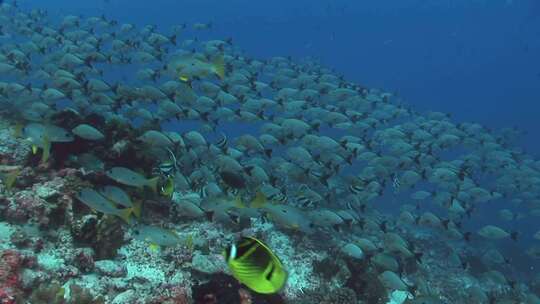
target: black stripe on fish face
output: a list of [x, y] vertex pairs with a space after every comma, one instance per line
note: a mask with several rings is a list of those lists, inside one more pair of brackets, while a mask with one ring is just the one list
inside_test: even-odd
[[243, 238], [242, 241], [237, 244], [237, 249], [236, 258], [239, 258], [244, 257], [245, 254], [254, 246], [258, 246], [258, 244], [255, 240], [247, 238]]
[[229, 260], [231, 256], [231, 252], [233, 247], [233, 245], [231, 245], [227, 247], [225, 251], [225, 260], [227, 261]]

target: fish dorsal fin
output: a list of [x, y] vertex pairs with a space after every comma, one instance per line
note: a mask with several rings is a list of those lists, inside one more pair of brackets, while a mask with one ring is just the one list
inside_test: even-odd
[[38, 148], [39, 147], [35, 144], [32, 144], [31, 149], [32, 147], [32, 153], [33, 155], [37, 154]]
[[12, 135], [17, 138], [19, 138], [21, 137], [23, 133], [24, 126], [21, 122], [17, 122], [19, 123], [16, 123], [12, 131]]
[[218, 75], [221, 80], [223, 80], [225, 76], [225, 64], [223, 56], [219, 56], [215, 58], [212, 63], [215, 71], [216, 75]]
[[5, 175], [4, 179], [4, 183], [6, 190], [10, 191], [13, 187], [17, 178], [21, 171], [20, 169], [16, 169], [12, 171]]
[[155, 193], [157, 193], [158, 189], [157, 190], [157, 185], [159, 181], [160, 177], [158, 176], [146, 180], [146, 186], [147, 186]]
[[[48, 160], [50, 155], [51, 143], [48, 135], [44, 135], [43, 138], [43, 144], [42, 142], [43, 150], [41, 159], [41, 163], [46, 163]], [[33, 150], [34, 153], [34, 147], [32, 150]]]

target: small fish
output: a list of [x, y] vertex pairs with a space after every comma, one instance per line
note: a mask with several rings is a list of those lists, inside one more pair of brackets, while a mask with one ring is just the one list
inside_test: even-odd
[[226, 135], [223, 133], [222, 132], [222, 137], [218, 142], [217, 140], [216, 146], [224, 152], [228, 151], [227, 150], [228, 143], [228, 139]]
[[106, 137], [100, 131], [93, 127], [87, 124], [81, 124], [73, 129], [72, 128], [73, 135], [74, 134], [82, 138], [87, 140], [91, 140], [95, 141], [104, 139]]
[[203, 56], [199, 56], [196, 54], [187, 53], [175, 56], [166, 68], [176, 74], [179, 80], [185, 83], [188, 83], [197, 78], [204, 78], [214, 74], [220, 78], [218, 79], [223, 79], [225, 75], [225, 64], [222, 56], [216, 58], [209, 63]]
[[193, 239], [193, 234], [190, 234], [186, 237], [185, 242], [185, 246], [190, 250], [188, 251], [193, 251], [195, 247], [195, 245]]
[[116, 204], [126, 207], [133, 207], [133, 204], [129, 196], [125, 191], [118, 187], [114, 186], [106, 186], [100, 191], [102, 195], [103, 195], [108, 199]]
[[181, 241], [179, 237], [174, 231], [154, 226], [144, 225], [140, 225], [134, 229], [134, 235], [135, 239], [142, 241], [148, 242], [151, 244], [151, 248], [155, 249], [159, 246], [164, 247], [171, 247], [177, 245]]
[[398, 176], [397, 175], [396, 173], [393, 177], [393, 181], [392, 186], [394, 190], [395, 193], [398, 193], [401, 187], [401, 184]]
[[157, 168], [154, 169], [154, 173], [155, 172], [158, 174], [165, 176], [169, 176], [173, 174], [175, 170], [175, 166], [173, 162], [169, 161], [165, 161], [165, 162], [160, 163]]
[[225, 258], [230, 269], [234, 277], [239, 281], [257, 293], [266, 294], [271, 294], [279, 292], [286, 283], [288, 275], [281, 262], [271, 249], [258, 239], [251, 237], [244, 237], [237, 243], [230, 246], [224, 253]]
[[139, 137], [137, 138], [142, 142], [143, 142], [148, 145], [154, 147], [166, 148], [171, 147], [174, 145], [170, 138], [166, 135], [161, 132], [153, 130], [149, 130]]
[[146, 186], [150, 188], [155, 192], [157, 191], [157, 184], [159, 180], [159, 177], [156, 177], [148, 179], [142, 175], [127, 168], [121, 167], [114, 167], [106, 171], [106, 175], [113, 180], [119, 183], [130, 186], [137, 187], [142, 187]]
[[62, 128], [57, 126], [51, 125], [45, 125], [37, 123], [31, 123], [24, 127], [23, 132], [24, 137], [31, 143], [32, 153], [35, 155], [40, 147], [42, 150], [42, 154], [41, 163], [46, 163], [50, 156], [51, 143], [55, 142], [70, 142], [74, 140], [73, 136], [69, 132]]
[[85, 153], [76, 157], [75, 162], [80, 165], [81, 168], [88, 172], [97, 171], [103, 171], [105, 166], [104, 162], [97, 157], [93, 154], [89, 153]]
[[240, 174], [230, 171], [222, 171], [221, 170], [220, 175], [225, 184], [235, 189], [241, 189], [245, 188], [246, 184], [244, 177]]
[[503, 239], [509, 237], [513, 240], [516, 241], [518, 236], [518, 232], [513, 232], [509, 233], [499, 227], [492, 225], [487, 225], [478, 230], [478, 234], [483, 237], [485, 238], [492, 239]]
[[125, 221], [129, 223], [130, 216], [133, 211], [132, 208], [119, 209], [109, 200], [98, 192], [92, 189], [88, 188], [84, 188], [76, 195], [77, 199], [92, 209], [105, 214], [109, 214], [116, 215], [120, 217]]
[[[184, 196], [179, 198], [175, 197], [172, 198], [173, 202], [176, 204], [179, 214], [184, 217], [193, 218], [200, 218], [206, 215], [211, 220], [213, 213], [212, 211], [207, 211], [200, 206], [198, 202], [199, 198], [193, 199], [188, 196]], [[172, 196], [176, 196], [175, 192]]]
[[168, 148], [166, 148], [167, 151], [169, 155], [169, 160], [161, 162], [157, 167], [153, 169], [153, 171], [160, 175], [168, 178], [174, 175], [179, 171], [178, 162], [175, 153]]
[[6, 173], [2, 176], [3, 182], [5, 187], [8, 191], [12, 189], [15, 183], [17, 178], [21, 171], [20, 168], [16, 168], [16, 169], [10, 171]]
[[166, 180], [164, 185], [161, 188], [161, 194], [166, 197], [172, 197], [172, 195], [174, 192], [175, 186], [174, 182], [174, 178], [173, 176], [169, 176]]
[[193, 28], [196, 30], [207, 30], [212, 28], [213, 26], [212, 22], [207, 22], [209, 23], [195, 23], [193, 24]]

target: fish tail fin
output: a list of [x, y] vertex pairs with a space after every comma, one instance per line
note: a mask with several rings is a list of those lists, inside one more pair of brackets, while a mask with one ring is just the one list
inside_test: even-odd
[[170, 42], [174, 45], [176, 46], [177, 42], [177, 36], [178, 35], [174, 34], [173, 35], [169, 37]]
[[159, 180], [159, 176], [147, 180], [147, 186], [152, 189], [153, 192], [157, 192], [157, 187]]
[[221, 80], [223, 80], [225, 76], [225, 64], [223, 56], [218, 56], [220, 57], [215, 58], [213, 62], [213, 66], [216, 74], [218, 75]]
[[140, 219], [141, 215], [142, 206], [142, 202], [140, 201], [135, 201], [132, 208], [131, 208], [133, 213], [135, 216], [136, 217]]
[[8, 189], [8, 191], [12, 189], [18, 176], [20, 173], [20, 169], [16, 169], [7, 174], [4, 179], [4, 184], [7, 191]]
[[214, 211], [206, 211], [205, 214], [208, 221], [212, 222], [214, 219]]
[[261, 191], [257, 191], [256, 195], [252, 202], [251, 203], [251, 207], [255, 208], [259, 208], [263, 207], [266, 203], [267, 202], [267, 198], [265, 196]]
[[510, 236], [513, 241], [517, 241], [519, 236], [519, 233], [517, 232], [511, 232], [511, 235]]
[[49, 136], [45, 136], [43, 140], [43, 150], [41, 159], [41, 163], [46, 163], [48, 160], [50, 156], [51, 143], [48, 137]]
[[120, 212], [118, 214], [119, 217], [127, 223], [129, 224], [130, 220], [130, 217], [133, 211], [133, 208], [127, 208], [120, 210]]
[[18, 138], [22, 137], [24, 125], [23, 124], [19, 122], [20, 123], [16, 123], [12, 131], [13, 136], [17, 138]]
[[160, 246], [158, 244], [152, 243], [149, 246], [150, 250], [154, 252], [158, 252], [160, 248]]
[[240, 209], [241, 209], [246, 207], [244, 203], [242, 201], [241, 197], [238, 195], [237, 195], [234, 202], [235, 203], [235, 207], [236, 207]]

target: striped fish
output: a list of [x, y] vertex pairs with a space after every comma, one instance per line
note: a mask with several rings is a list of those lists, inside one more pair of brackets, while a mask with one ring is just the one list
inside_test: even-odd
[[251, 237], [244, 237], [237, 243], [230, 246], [224, 253], [225, 258], [230, 269], [234, 277], [239, 281], [257, 293], [266, 294], [273, 294], [279, 292], [285, 284], [288, 276], [287, 272], [283, 269], [283, 265], [276, 255], [263, 243], [258, 239]]
[[216, 146], [225, 153], [227, 152], [228, 146], [228, 140], [227, 136], [223, 133], [222, 134], [222, 138], [216, 142]]

